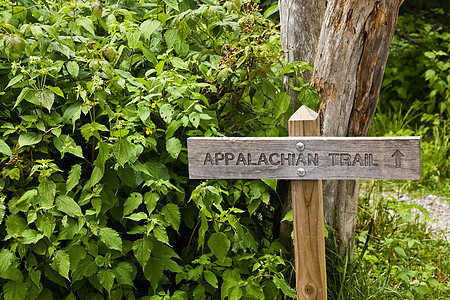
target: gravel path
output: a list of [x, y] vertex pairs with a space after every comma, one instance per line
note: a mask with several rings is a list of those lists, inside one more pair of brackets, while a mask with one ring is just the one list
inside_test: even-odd
[[[412, 202], [422, 207], [428, 211], [430, 219], [436, 220], [428, 222], [428, 226], [430, 231], [436, 236], [444, 237], [450, 242], [450, 203], [437, 196], [431, 195], [425, 196], [421, 198], [413, 199], [406, 195], [407, 196], [402, 196], [397, 200], [402, 202], [405, 201]], [[422, 216], [423, 218], [423, 215], [420, 211], [416, 211]]]

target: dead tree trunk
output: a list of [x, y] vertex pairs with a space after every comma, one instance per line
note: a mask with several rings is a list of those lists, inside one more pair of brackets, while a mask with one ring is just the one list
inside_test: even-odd
[[[321, 25], [321, 30], [314, 62], [314, 72], [310, 81], [319, 91], [321, 99], [319, 110], [321, 122], [321, 134], [325, 136], [364, 136], [368, 133], [375, 111], [389, 49], [393, 36], [400, 6], [403, 0], [330, 0], [327, 4], [324, 20]], [[348, 252], [352, 255], [354, 244], [354, 234], [356, 223], [359, 181], [324, 181], [324, 209], [326, 222], [337, 230], [340, 255]], [[305, 14], [300, 16], [287, 16], [291, 23], [295, 23], [291, 18], [305, 18], [310, 19], [310, 15]], [[282, 37], [293, 28], [284, 27], [282, 22]], [[296, 43], [309, 43], [313, 42], [303, 40]], [[281, 13], [290, 8], [280, 8]], [[309, 22], [315, 23], [316, 19]]]

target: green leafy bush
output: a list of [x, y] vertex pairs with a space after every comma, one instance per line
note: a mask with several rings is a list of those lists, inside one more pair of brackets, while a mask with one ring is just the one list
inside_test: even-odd
[[289, 96], [282, 91], [282, 75], [299, 66], [283, 66], [277, 27], [262, 16], [253, 4], [227, 1], [220, 5], [199, 5], [192, 1], [158, 0], [136, 1], [0, 1], [0, 74], [0, 239], [0, 282], [4, 299], [122, 299], [201, 299], [210, 298], [233, 299], [279, 299], [286, 295], [294, 298], [295, 292], [290, 286], [295, 277], [286, 251], [277, 240], [274, 228], [281, 218], [275, 219], [280, 205], [275, 180], [257, 181], [191, 181], [187, 179], [186, 139], [190, 136], [282, 136], [287, 134], [282, 124], [289, 105]]
[[440, 17], [447, 21], [449, 12], [440, 9], [421, 13], [406, 13], [400, 16], [396, 35], [391, 48], [384, 79], [377, 113], [374, 119], [371, 134], [376, 135], [422, 135], [422, 156], [423, 166], [422, 179], [418, 185], [426, 188], [430, 191], [446, 194], [450, 193], [450, 174], [448, 169], [450, 153], [449, 133], [450, 115], [450, 35], [446, 22], [440, 23]]

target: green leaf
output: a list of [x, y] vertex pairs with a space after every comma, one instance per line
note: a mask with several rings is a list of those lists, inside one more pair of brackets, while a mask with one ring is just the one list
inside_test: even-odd
[[70, 260], [69, 254], [62, 250], [59, 250], [54, 253], [52, 265], [51, 265], [53, 269], [59, 273], [62, 276], [69, 280]]
[[289, 222], [293, 222], [293, 210], [291, 210], [287, 212], [285, 216], [281, 221], [281, 222], [285, 221]]
[[184, 60], [178, 57], [172, 57], [170, 61], [175, 69], [180, 69], [189, 70], [188, 65]]
[[133, 193], [125, 200], [124, 207], [123, 215], [125, 216], [131, 214], [135, 209], [139, 207], [139, 206], [143, 201], [143, 197], [140, 193], [134, 192], [136, 193]]
[[402, 257], [406, 258], [407, 256], [405, 250], [401, 247], [398, 246], [394, 247], [395, 252]]
[[179, 9], [178, 10], [178, 5], [177, 0], [164, 0], [164, 1], [169, 7], [178, 11]]
[[224, 233], [220, 232], [221, 233], [213, 233], [210, 237], [207, 243], [212, 252], [220, 261], [224, 261], [229, 250], [230, 246], [230, 242], [228, 238]]
[[70, 192], [76, 185], [78, 185], [81, 174], [81, 167], [78, 163], [77, 165], [73, 165], [69, 173], [69, 175], [66, 184], [66, 193]]
[[105, 289], [108, 293], [109, 294], [114, 284], [114, 280], [116, 275], [115, 272], [109, 269], [102, 269], [98, 271], [97, 277], [100, 283]]
[[77, 78], [79, 73], [79, 65], [74, 61], [69, 61], [66, 63], [67, 69], [69, 73], [73, 78]]
[[10, 148], [4, 141], [0, 139], [0, 153], [1, 153], [7, 156], [12, 156], [12, 152]]
[[18, 142], [19, 140], [19, 147], [27, 146], [36, 144], [40, 142], [42, 138], [42, 135], [37, 133], [29, 132], [25, 133], [22, 133], [19, 137]]
[[95, 34], [93, 22], [89, 17], [84, 17], [78, 16], [76, 19], [76, 23], [78, 26], [82, 26], [84, 29], [90, 33], [95, 36]]
[[21, 232], [19, 240], [22, 244], [35, 244], [41, 239], [44, 237], [43, 234], [42, 234], [37, 231], [33, 229], [26, 229]]
[[169, 244], [169, 240], [165, 227], [160, 226], [156, 226], [153, 231], [155, 238], [159, 241], [166, 244]]
[[16, 257], [15, 254], [8, 249], [2, 249], [0, 252], [0, 274], [8, 270], [8, 269], [12, 264], [14, 261]]
[[165, 219], [174, 229], [178, 231], [180, 226], [181, 216], [179, 211], [178, 206], [172, 203], [169, 203], [163, 207], [161, 211], [161, 213], [165, 218]]
[[64, 98], [64, 94], [62, 90], [59, 87], [47, 86], [48, 90], [49, 89], [55, 94], [63, 98]]
[[134, 149], [133, 145], [127, 140], [123, 138], [117, 141], [114, 145], [113, 151], [114, 155], [115, 156], [118, 163], [123, 167], [125, 164], [131, 157], [133, 155]]
[[149, 19], [145, 21], [140, 25], [140, 30], [142, 34], [145, 39], [149, 39], [153, 32], [157, 29], [158, 29], [161, 24], [161, 22], [157, 20], [153, 19]]
[[153, 244], [148, 237], [144, 237], [144, 238], [136, 240], [133, 244], [133, 251], [136, 258], [140, 265], [144, 268], [148, 261], [150, 257], [151, 251], [153, 247]]
[[126, 37], [128, 42], [128, 46], [132, 49], [136, 49], [137, 48], [140, 36], [140, 31], [138, 30], [135, 30], [131, 31], [127, 31], [126, 33]]
[[108, 248], [116, 250], [122, 252], [122, 241], [118, 232], [113, 229], [106, 227], [104, 227], [99, 229], [99, 236], [101, 241], [105, 243]]
[[28, 288], [27, 284], [23, 282], [9, 281], [4, 285], [3, 290], [4, 299], [7, 300], [22, 300], [26, 298]]
[[6, 230], [9, 235], [13, 235], [17, 234], [18, 235], [27, 228], [27, 224], [25, 220], [25, 219], [18, 215], [8, 215], [5, 222], [6, 228]]
[[218, 288], [218, 280], [215, 274], [212, 272], [208, 270], [205, 270], [203, 273], [203, 275], [205, 279], [209, 284], [215, 288]]
[[134, 273], [134, 269], [132, 264], [125, 262], [121, 262], [117, 264], [117, 266], [112, 270], [115, 272], [117, 280], [119, 284], [133, 286]]
[[176, 159], [180, 153], [182, 149], [181, 141], [178, 138], [174, 137], [173, 137], [166, 141], [166, 148], [168, 152], [171, 156], [172, 158]]
[[52, 91], [48, 89], [43, 89], [45, 90], [39, 90], [35, 91], [35, 96], [39, 101], [42, 105], [43, 107], [47, 108], [50, 113], [50, 111], [54, 102], [55, 95]]
[[146, 205], [148, 213], [149, 214], [151, 214], [155, 208], [160, 197], [158, 193], [152, 192], [147, 192], [144, 196], [144, 201]]
[[162, 118], [166, 123], [170, 123], [171, 122], [174, 111], [173, 105], [165, 103], [167, 104], [162, 105], [159, 110]]
[[281, 115], [285, 113], [289, 107], [290, 102], [290, 98], [291, 99], [289, 94], [282, 92], [275, 95], [275, 103], [273, 111], [273, 115], [275, 119], [278, 119]]
[[17, 75], [10, 80], [8, 84], [5, 88], [5, 90], [9, 87], [10, 87], [19, 82], [24, 78], [23, 74], [19, 74]]
[[80, 207], [77, 202], [76, 202], [70, 197], [65, 195], [61, 195], [57, 197], [55, 202], [56, 204], [57, 209], [63, 212], [72, 217], [78, 217], [82, 216], [82, 212]]
[[92, 257], [93, 256], [88, 255], [83, 259], [79, 262], [78, 267], [73, 271], [72, 276], [72, 281], [75, 282], [84, 278], [85, 277], [89, 278], [91, 276], [95, 273], [96, 273], [98, 269], [97, 265]]
[[15, 103], [12, 109], [15, 109], [27, 95], [30, 90], [30, 88], [28, 87], [26, 87], [22, 89], [18, 97], [17, 98]]
[[41, 206], [45, 208], [50, 208], [53, 206], [54, 200], [56, 193], [56, 184], [51, 180], [47, 178], [39, 184], [38, 188], [39, 194], [44, 203]]
[[282, 291], [284, 295], [289, 296], [287, 297], [295, 298], [296, 296], [296, 291], [290, 287], [284, 279], [280, 278], [276, 275], [274, 276], [273, 277], [273, 281], [276, 287]]

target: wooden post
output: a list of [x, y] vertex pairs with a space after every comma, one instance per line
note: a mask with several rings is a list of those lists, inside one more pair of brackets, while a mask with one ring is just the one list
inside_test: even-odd
[[[324, 230], [322, 180], [291, 180], [291, 187], [293, 214], [294, 237], [295, 259], [296, 277], [297, 299], [305, 300], [314, 299], [327, 300], [326, 272]], [[305, 106], [301, 106], [288, 121], [289, 136], [317, 136], [319, 132], [318, 114]]]

